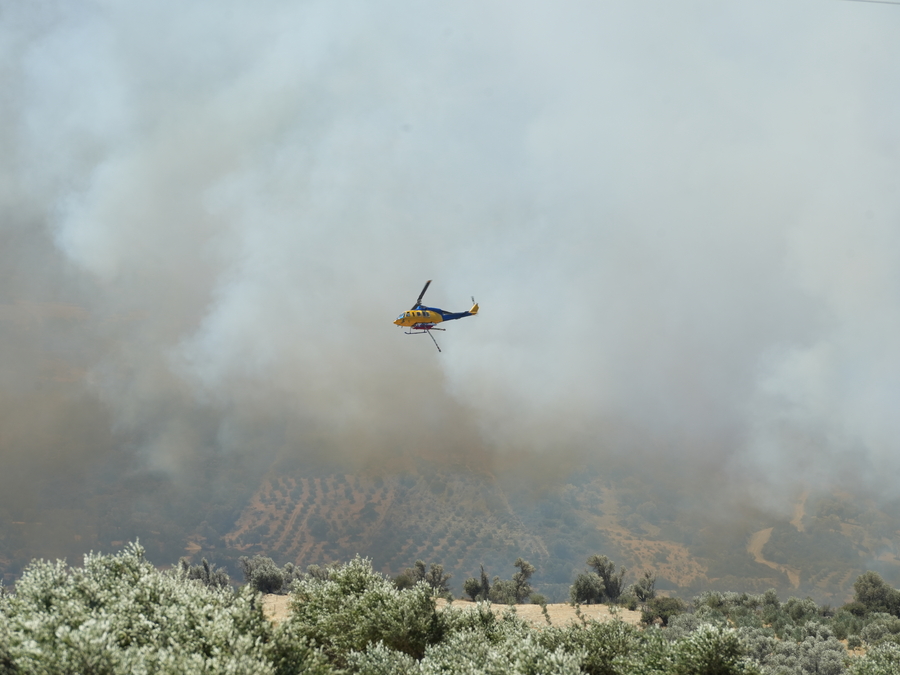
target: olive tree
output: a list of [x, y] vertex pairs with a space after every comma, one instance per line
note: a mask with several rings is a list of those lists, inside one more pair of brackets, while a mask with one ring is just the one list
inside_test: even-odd
[[[278, 675], [271, 651], [277, 640], [271, 624], [264, 618], [258, 596], [249, 586], [236, 593], [232, 590], [185, 579], [180, 567], [168, 572], [159, 571], [144, 557], [144, 549], [135, 542], [115, 555], [88, 554], [82, 567], [68, 567], [65, 562], [32, 561], [16, 585], [15, 593], [0, 598], [0, 673], [93, 673], [112, 675], [136, 673], [247, 672]], [[284, 645], [284, 651], [297, 663], [306, 664], [293, 643]]]
[[583, 572], [578, 574], [570, 589], [570, 598], [573, 603], [582, 604], [592, 604], [601, 602], [603, 598], [603, 592], [604, 588], [602, 580], [595, 574], [591, 573]]
[[179, 561], [178, 568], [183, 578], [187, 579], [200, 581], [203, 585], [218, 588], [226, 588], [230, 586], [231, 580], [226, 571], [220, 568], [217, 570], [215, 564], [210, 564], [204, 557], [199, 565], [191, 565], [188, 558], [182, 557]]
[[599, 576], [603, 583], [605, 597], [611, 602], [616, 602], [624, 589], [624, 578], [626, 570], [623, 566], [617, 574], [615, 564], [606, 555], [593, 555], [588, 558], [587, 562], [588, 566], [594, 569], [595, 573]]
[[530, 584], [530, 579], [536, 570], [536, 568], [519, 556], [513, 565], [519, 570], [513, 575], [514, 591], [514, 596], [517, 603], [521, 603], [526, 601], [532, 593], [532, 588]]

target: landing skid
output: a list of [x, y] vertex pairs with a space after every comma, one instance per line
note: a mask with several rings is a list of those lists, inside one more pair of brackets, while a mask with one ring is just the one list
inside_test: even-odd
[[432, 330], [436, 330], [445, 331], [445, 329], [433, 327], [426, 329], [422, 329], [418, 331], [403, 331], [408, 335], [415, 335], [428, 334], [432, 339], [438, 351], [442, 352], [441, 348], [434, 337], [431, 333]]

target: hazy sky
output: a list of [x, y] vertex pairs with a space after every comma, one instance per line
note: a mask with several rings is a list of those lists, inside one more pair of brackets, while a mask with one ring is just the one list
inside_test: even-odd
[[[281, 427], [286, 451], [302, 454], [319, 445], [359, 455], [429, 446], [450, 453], [585, 450], [598, 454], [640, 451], [684, 458], [690, 467], [717, 466], [739, 484], [768, 497], [791, 488], [798, 474], [813, 485], [860, 481], [887, 495], [900, 464], [900, 259], [900, 7], [833, 0], [543, 2], [155, 1], [0, 1], [0, 356], [0, 389], [13, 409], [34, 410], [21, 401], [57, 396], [54, 382], [84, 388], [106, 411], [89, 419], [139, 439], [150, 465], [174, 470], [199, 434], [240, 452], [262, 423]], [[425, 302], [457, 312], [478, 299], [480, 315], [447, 325], [440, 355], [427, 337], [405, 337], [391, 320], [411, 305], [426, 279], [434, 279]], [[2, 439], [10, 458], [38, 422]]]

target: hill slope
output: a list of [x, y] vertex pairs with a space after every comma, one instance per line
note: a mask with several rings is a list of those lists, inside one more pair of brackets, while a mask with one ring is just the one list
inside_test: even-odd
[[538, 566], [534, 582], [552, 600], [563, 600], [573, 576], [591, 554], [603, 553], [630, 570], [626, 580], [633, 581], [646, 570], [658, 575], [657, 588], [686, 595], [708, 589], [761, 592], [774, 586], [783, 595], [811, 595], [818, 600], [841, 603], [852, 594], [852, 581], [866, 569], [875, 568], [896, 585], [900, 572], [897, 556], [898, 530], [891, 514], [845, 495], [800, 495], [790, 521], [754, 512], [726, 521], [685, 510], [666, 509], [657, 488], [632, 479], [621, 481], [597, 474], [564, 484], [537, 496], [496, 480], [492, 475], [452, 469], [420, 461], [414, 470], [394, 475], [370, 476], [330, 473], [291, 475], [274, 468], [263, 481], [225, 540], [231, 549], [248, 554], [258, 553], [302, 566], [345, 560], [358, 553], [372, 558], [377, 569], [395, 575], [418, 559], [444, 564], [458, 593], [464, 578], [478, 575], [482, 563], [490, 575], [510, 576], [513, 561], [520, 555]]

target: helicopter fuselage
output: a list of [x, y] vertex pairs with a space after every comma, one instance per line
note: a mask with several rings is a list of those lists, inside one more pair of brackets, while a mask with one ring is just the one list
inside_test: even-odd
[[468, 311], [460, 312], [448, 312], [442, 309], [423, 306], [419, 305], [412, 309], [401, 314], [392, 322], [396, 325], [409, 328], [425, 330], [429, 329], [438, 323], [474, 315], [478, 313], [478, 305], [474, 304], [472, 308]]

